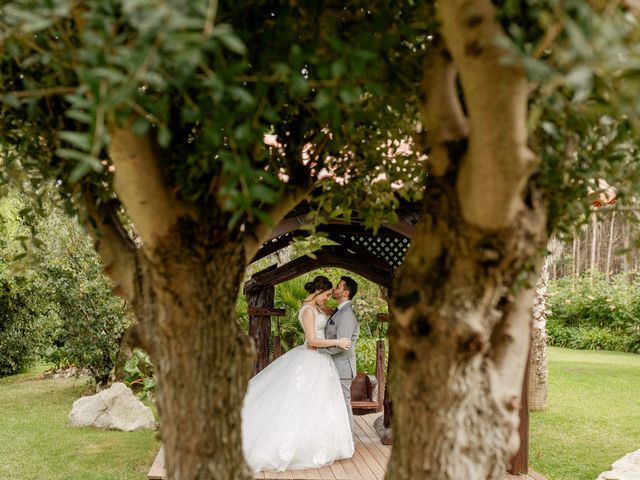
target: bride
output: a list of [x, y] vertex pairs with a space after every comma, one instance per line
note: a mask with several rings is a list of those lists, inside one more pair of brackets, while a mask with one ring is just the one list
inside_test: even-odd
[[242, 411], [243, 449], [247, 463], [255, 472], [294, 469], [316, 468], [353, 455], [354, 447], [349, 420], [337, 370], [331, 356], [319, 353], [315, 350], [320, 347], [337, 347], [348, 349], [351, 343], [350, 338], [325, 339], [325, 327], [327, 318], [321, 309], [331, 294], [333, 286], [325, 276], [318, 276], [304, 286], [308, 293], [297, 316], [303, 327], [306, 339], [304, 344], [293, 349], [274, 361], [250, 380]]

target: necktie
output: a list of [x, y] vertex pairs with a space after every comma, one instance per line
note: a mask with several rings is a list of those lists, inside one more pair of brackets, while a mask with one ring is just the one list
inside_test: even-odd
[[329, 324], [334, 325], [335, 323], [333, 319], [333, 318], [338, 311], [340, 309], [336, 308], [333, 312], [329, 318]]

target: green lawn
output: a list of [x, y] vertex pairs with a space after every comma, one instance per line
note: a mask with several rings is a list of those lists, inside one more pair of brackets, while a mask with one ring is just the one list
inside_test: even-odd
[[609, 469], [610, 464], [627, 453], [640, 449], [640, 355], [612, 352], [582, 351], [550, 347], [548, 352], [549, 368], [549, 390], [548, 405], [546, 411], [532, 413], [530, 423], [530, 466], [550, 480], [595, 480], [600, 473]]
[[[549, 351], [549, 398], [547, 411], [532, 414], [530, 429], [530, 465], [550, 480], [593, 480], [613, 462], [627, 453], [640, 448], [640, 355], [609, 352], [578, 351], [551, 347]], [[125, 433], [72, 427], [67, 424], [67, 416], [73, 401], [80, 396], [85, 381], [70, 379], [41, 380], [37, 371], [27, 374], [0, 379], [0, 480], [25, 480], [38, 479], [61, 480], [144, 480], [158, 445], [155, 433], [146, 431]]]
[[158, 445], [155, 432], [145, 431], [129, 432], [103, 431], [87, 428], [71, 427], [66, 420], [73, 401], [80, 396], [86, 380], [65, 379], [41, 380], [37, 372], [0, 379], [0, 480], [92, 480], [144, 480]]

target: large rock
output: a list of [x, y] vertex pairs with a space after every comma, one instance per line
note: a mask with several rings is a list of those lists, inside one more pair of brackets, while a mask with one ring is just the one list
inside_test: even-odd
[[81, 398], [75, 401], [69, 416], [69, 422], [75, 426], [89, 426], [104, 429], [131, 431], [138, 429], [156, 429], [156, 423], [151, 409], [143, 404], [124, 383], [115, 383], [109, 388], [94, 395]]
[[612, 464], [612, 470], [602, 473], [596, 480], [640, 480], [640, 450], [628, 454], [623, 457]]

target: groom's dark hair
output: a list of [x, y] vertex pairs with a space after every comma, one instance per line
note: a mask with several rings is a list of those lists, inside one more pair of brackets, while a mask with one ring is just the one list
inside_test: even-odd
[[341, 280], [344, 281], [346, 291], [347, 289], [349, 293], [349, 300], [352, 300], [356, 294], [358, 290], [358, 285], [354, 279], [350, 277], [346, 276], [341, 276]]

